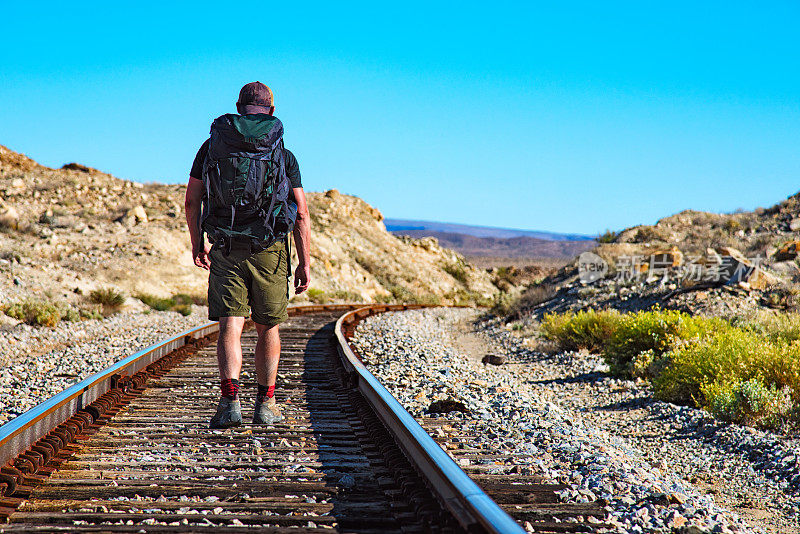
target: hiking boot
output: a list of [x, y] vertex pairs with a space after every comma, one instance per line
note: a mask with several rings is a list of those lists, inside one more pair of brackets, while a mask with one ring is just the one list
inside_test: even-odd
[[272, 397], [263, 402], [256, 402], [253, 418], [253, 424], [273, 424], [283, 420], [283, 416], [279, 407], [278, 407], [274, 397]]
[[216, 414], [210, 419], [209, 428], [214, 429], [222, 429], [242, 425], [241, 407], [239, 399], [232, 400], [223, 396], [220, 399]]

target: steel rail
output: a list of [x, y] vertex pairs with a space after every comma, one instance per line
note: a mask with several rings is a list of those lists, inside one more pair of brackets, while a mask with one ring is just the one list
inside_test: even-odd
[[471, 532], [477, 527], [491, 533], [504, 534], [521, 534], [526, 532], [480, 488], [431, 437], [364, 365], [350, 345], [345, 332], [351, 334], [356, 323], [367, 316], [382, 312], [423, 307], [394, 305], [374, 306], [360, 308], [345, 314], [337, 320], [335, 331], [340, 355], [346, 368], [353, 379], [357, 380], [357, 387], [387, 428], [391, 432], [406, 455], [424, 477], [431, 482], [430, 488], [465, 529]]

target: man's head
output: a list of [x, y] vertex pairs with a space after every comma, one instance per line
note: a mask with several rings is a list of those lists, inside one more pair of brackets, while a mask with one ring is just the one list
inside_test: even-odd
[[255, 114], [259, 113], [274, 114], [274, 101], [272, 92], [269, 87], [260, 82], [256, 81], [244, 85], [240, 91], [238, 100], [236, 104], [238, 113], [241, 114]]

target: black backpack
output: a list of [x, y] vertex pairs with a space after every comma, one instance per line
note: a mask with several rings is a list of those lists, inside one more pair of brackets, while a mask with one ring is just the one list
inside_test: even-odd
[[230, 251], [231, 242], [250, 244], [251, 251], [261, 251], [287, 236], [295, 223], [297, 208], [291, 193], [291, 185], [284, 168], [283, 127], [279, 119], [266, 114], [244, 115], [226, 114], [215, 119], [211, 126], [209, 148], [204, 162], [202, 177], [205, 188], [201, 224], [210, 241], [221, 246], [226, 253]]

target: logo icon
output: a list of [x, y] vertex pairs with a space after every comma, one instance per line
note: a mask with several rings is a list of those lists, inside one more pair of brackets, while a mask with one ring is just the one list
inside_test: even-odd
[[608, 270], [608, 264], [603, 258], [591, 252], [583, 252], [579, 257], [578, 265], [579, 277], [580, 281], [587, 284], [595, 281], [604, 278]]

